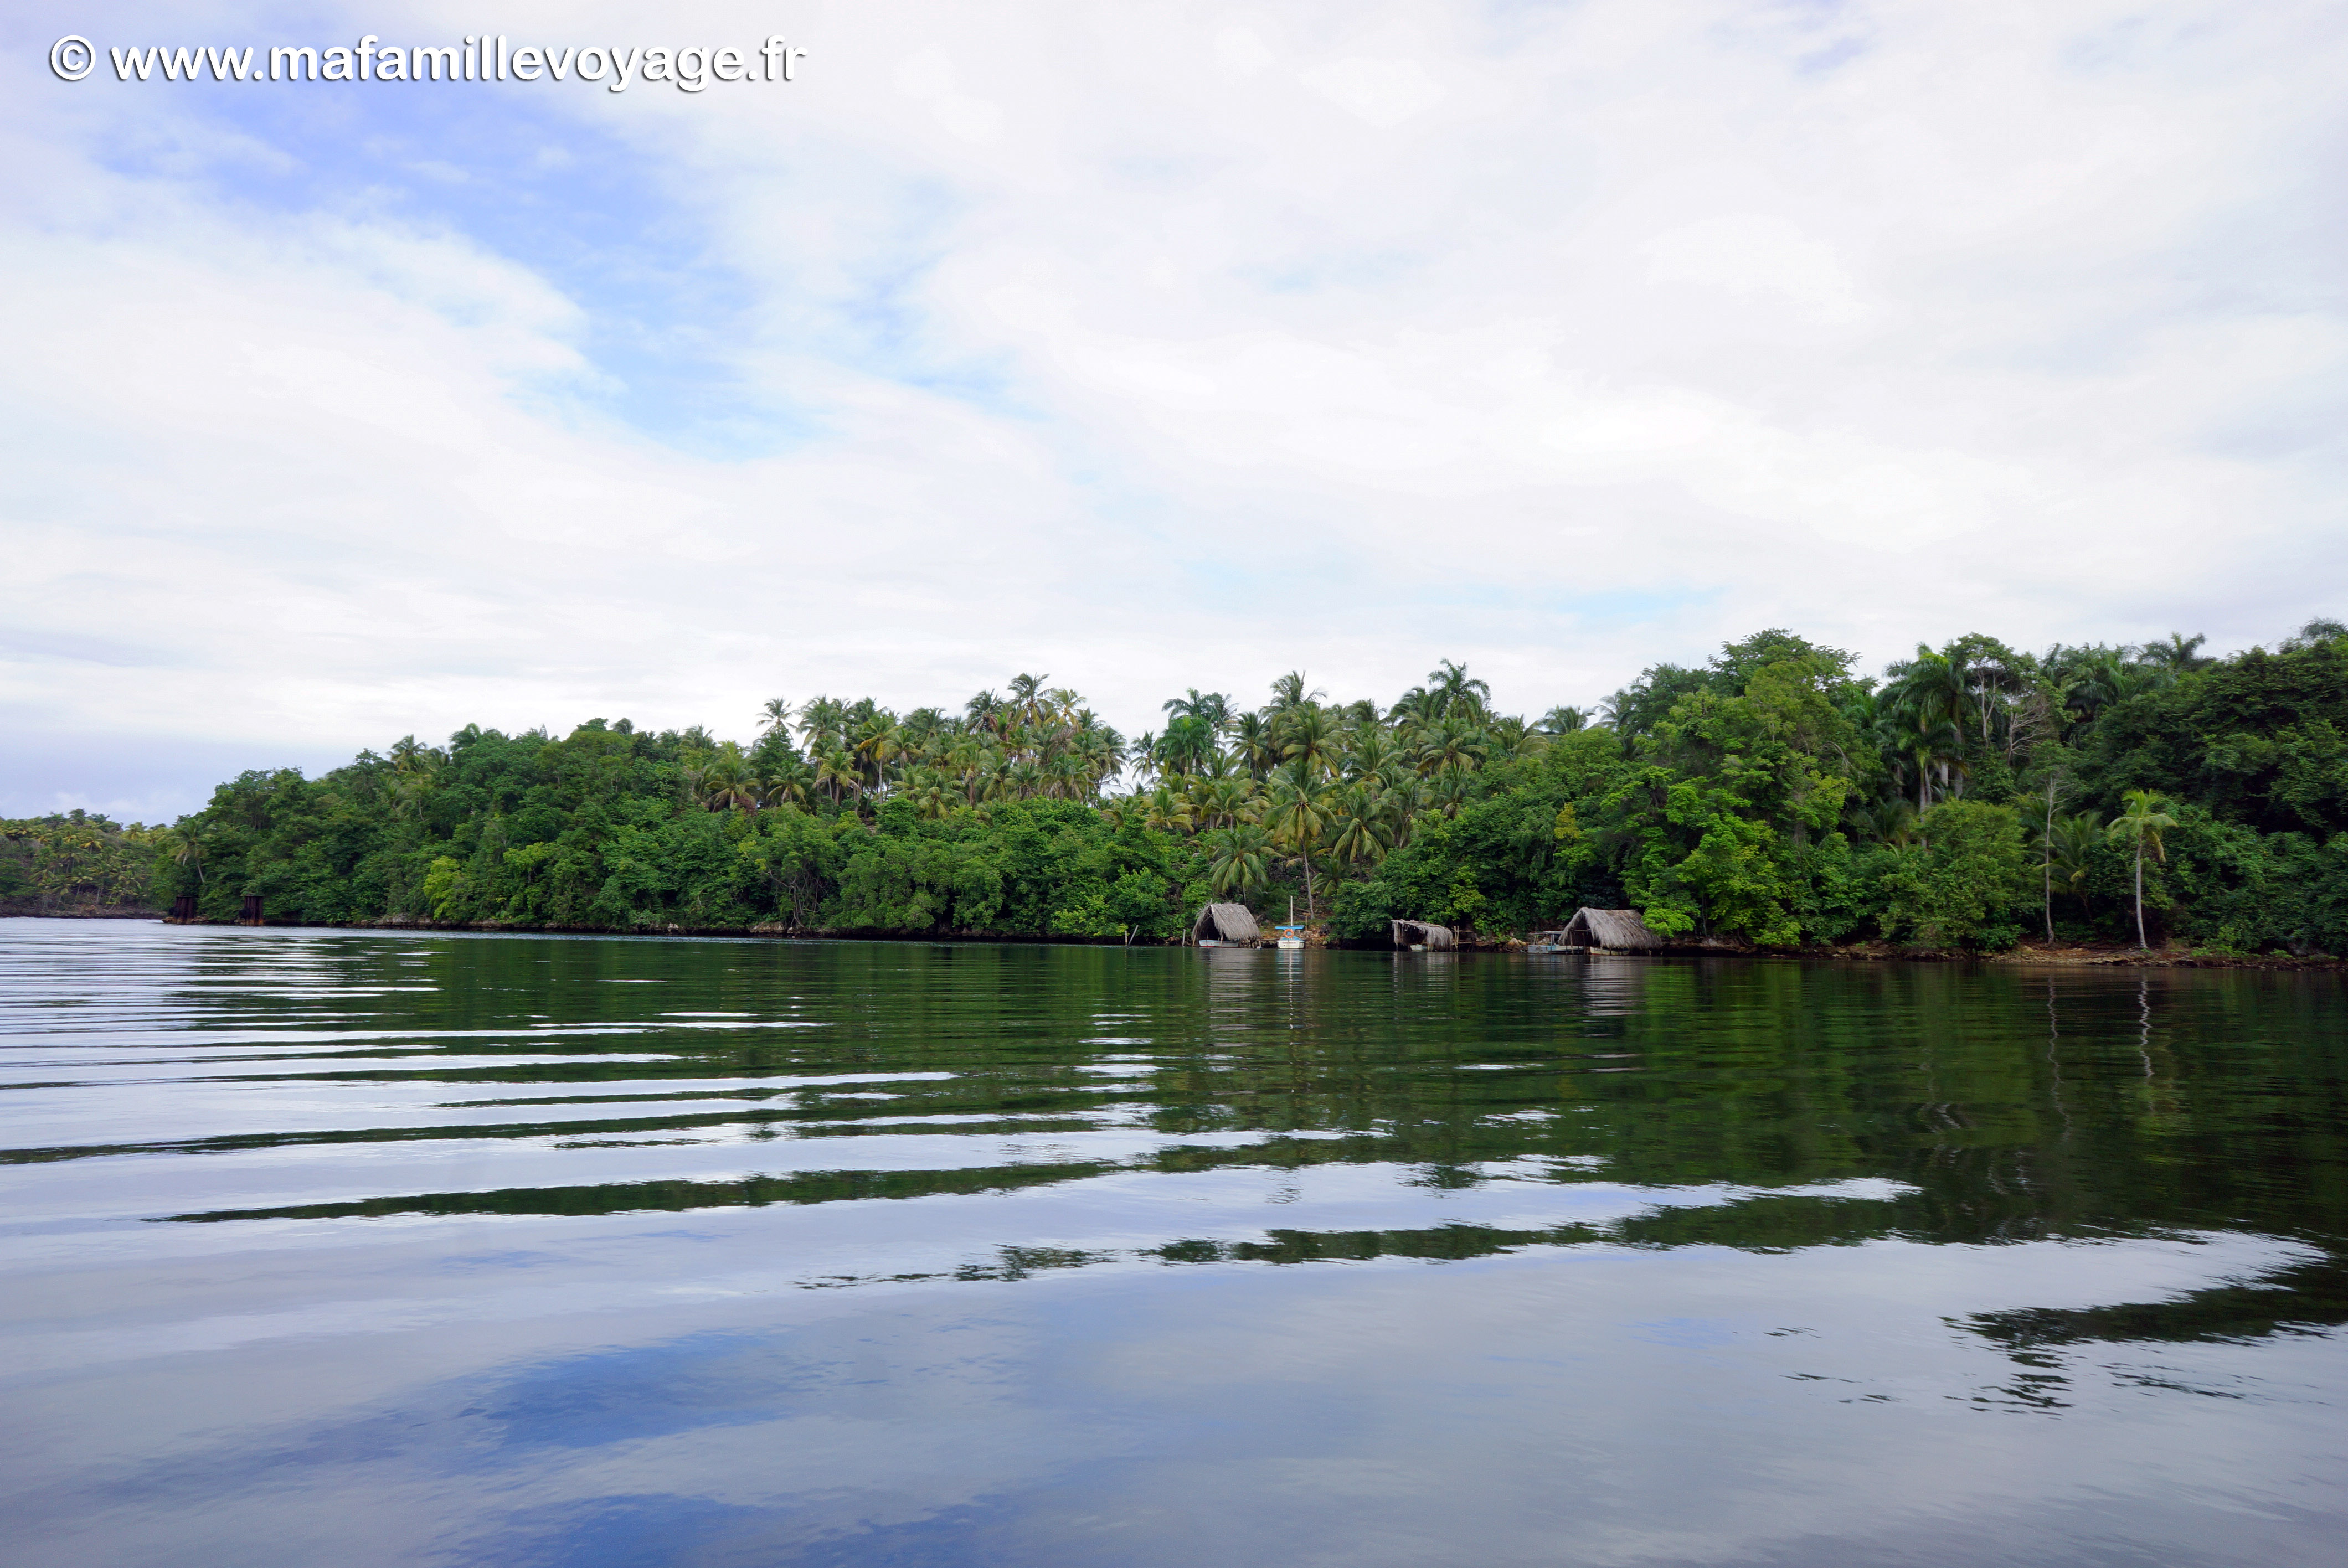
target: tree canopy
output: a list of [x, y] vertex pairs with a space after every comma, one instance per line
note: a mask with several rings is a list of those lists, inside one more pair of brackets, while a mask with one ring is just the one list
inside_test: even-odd
[[[227, 919], [253, 894], [275, 919], [621, 930], [683, 928], [1172, 940], [1210, 897], [1307, 914], [1342, 938], [1375, 938], [1397, 916], [1492, 936], [1558, 924], [1579, 905], [1632, 907], [1674, 939], [1784, 948], [1861, 939], [1997, 948], [2032, 928], [2112, 941], [2171, 935], [2241, 951], [2348, 949], [2348, 632], [2321, 621], [2275, 647], [2215, 659], [2184, 635], [2137, 648], [2058, 646], [2038, 656], [1971, 635], [1860, 676], [1852, 655], [1776, 629], [1728, 644], [1703, 666], [1655, 665], [1600, 705], [1552, 705], [1536, 722], [1495, 712], [1488, 682], [1447, 659], [1391, 702], [1334, 700], [1302, 670], [1282, 676], [1257, 709], [1194, 686], [1163, 702], [1163, 729], [1128, 740], [1047, 674], [1024, 674], [952, 710], [892, 711], [871, 698], [767, 702], [747, 742], [592, 720], [561, 736], [467, 728], [436, 746], [408, 737], [314, 780], [292, 772], [242, 774], [171, 829], [108, 829], [148, 863], [146, 896]], [[15, 823], [0, 874], [32, 887], [39, 829]], [[2141, 794], [2162, 802], [2159, 849], [2112, 830]]]

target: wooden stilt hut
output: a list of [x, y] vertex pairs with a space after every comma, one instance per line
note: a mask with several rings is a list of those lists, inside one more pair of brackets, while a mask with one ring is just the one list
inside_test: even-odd
[[1662, 938], [1646, 927], [1638, 911], [1630, 909], [1607, 910], [1585, 907], [1577, 910], [1561, 935], [1561, 946], [1586, 948], [1600, 951], [1641, 951], [1659, 949], [1664, 945]]
[[1251, 945], [1262, 941], [1261, 931], [1251, 913], [1242, 906], [1235, 903], [1210, 903], [1202, 908], [1193, 926], [1191, 938], [1194, 944], [1233, 945]]
[[1455, 933], [1448, 927], [1414, 920], [1395, 919], [1390, 922], [1393, 946], [1397, 949], [1422, 948], [1430, 951], [1453, 950], [1457, 945]]

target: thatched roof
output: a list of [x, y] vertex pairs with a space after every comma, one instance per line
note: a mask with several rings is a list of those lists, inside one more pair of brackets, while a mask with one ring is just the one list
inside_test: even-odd
[[1252, 942], [1262, 940], [1261, 932], [1251, 913], [1242, 906], [1235, 903], [1210, 903], [1203, 907], [1196, 920], [1191, 934], [1193, 940], [1209, 939], [1228, 942]]
[[1608, 910], [1585, 907], [1578, 909], [1565, 929], [1564, 943], [1612, 950], [1655, 949], [1663, 947], [1663, 939], [1646, 927], [1637, 909]]
[[1390, 922], [1393, 945], [1399, 949], [1422, 945], [1429, 950], [1450, 950], [1456, 947], [1456, 937], [1448, 927], [1413, 920], [1395, 919]]

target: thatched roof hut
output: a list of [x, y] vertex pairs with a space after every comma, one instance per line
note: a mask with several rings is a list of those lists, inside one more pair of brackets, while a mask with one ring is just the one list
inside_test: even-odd
[[1210, 903], [1202, 908], [1194, 924], [1191, 934], [1192, 941], [1209, 940], [1228, 943], [1252, 943], [1262, 940], [1260, 929], [1251, 913], [1242, 906], [1235, 903]]
[[1664, 945], [1663, 938], [1645, 926], [1638, 911], [1632, 909], [1607, 910], [1586, 907], [1578, 909], [1565, 928], [1561, 940], [1565, 945], [1587, 947], [1602, 950], [1657, 950]]
[[1448, 927], [1413, 920], [1395, 919], [1390, 922], [1392, 943], [1397, 949], [1421, 946], [1430, 951], [1451, 950], [1457, 946], [1455, 933]]

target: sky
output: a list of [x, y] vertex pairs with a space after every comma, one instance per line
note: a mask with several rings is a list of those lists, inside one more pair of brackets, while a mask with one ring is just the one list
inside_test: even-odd
[[[870, 694], [901, 711], [1044, 672], [1130, 734], [1191, 685], [1255, 702], [1289, 669], [1340, 699], [1391, 700], [1445, 658], [1464, 661], [1509, 712], [1596, 702], [1655, 661], [1689, 662], [1767, 626], [1853, 651], [1865, 669], [1975, 630], [2024, 648], [2205, 633], [2217, 651], [2276, 641], [2312, 617], [2346, 615], [2348, 4], [1151, 4], [260, 5], [17, 2], [0, 21], [0, 816], [81, 806], [150, 822], [187, 812], [246, 767], [324, 768], [401, 737], [618, 719], [747, 738], [765, 699]], [[486, 31], [549, 48], [803, 47], [790, 82], [274, 82], [117, 80], [110, 48], [458, 45]], [[97, 68], [63, 81], [49, 51], [67, 34], [95, 45]]]

